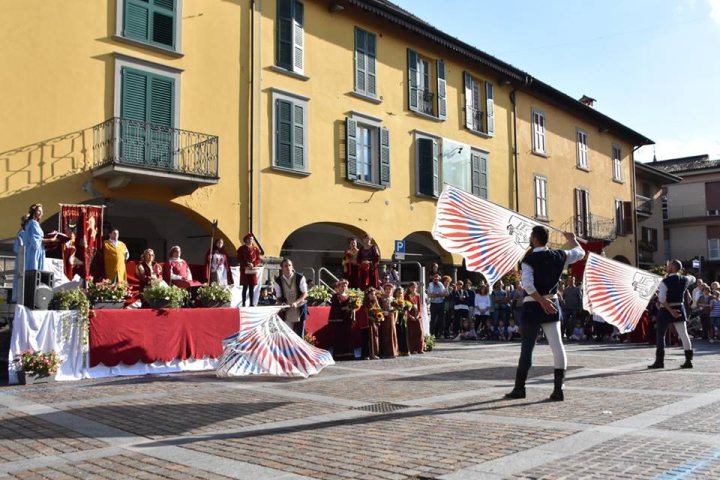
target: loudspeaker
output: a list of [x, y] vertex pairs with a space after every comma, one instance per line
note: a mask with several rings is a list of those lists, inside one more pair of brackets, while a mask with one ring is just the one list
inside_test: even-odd
[[29, 308], [34, 309], [43, 310], [47, 309], [52, 298], [52, 288], [49, 286], [53, 284], [54, 276], [53, 272], [47, 271], [29, 270], [25, 272], [24, 285], [24, 305]]

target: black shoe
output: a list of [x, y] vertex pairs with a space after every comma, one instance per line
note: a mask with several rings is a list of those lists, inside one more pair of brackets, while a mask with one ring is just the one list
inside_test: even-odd
[[684, 351], [685, 357], [685, 363], [684, 363], [679, 367], [685, 369], [693, 368], [692, 360], [693, 358], [693, 350], [686, 350]]
[[660, 363], [656, 362], [646, 367], [649, 369], [663, 369], [664, 367], [664, 363]]
[[515, 387], [512, 391], [504, 395], [504, 398], [509, 399], [522, 399], [526, 398], [526, 391], [524, 387]]
[[565, 373], [565, 369], [554, 369], [554, 389], [549, 399], [552, 401], [564, 401], [563, 385]]
[[664, 349], [656, 349], [656, 357], [655, 362], [647, 367], [649, 369], [660, 369], [664, 368]]

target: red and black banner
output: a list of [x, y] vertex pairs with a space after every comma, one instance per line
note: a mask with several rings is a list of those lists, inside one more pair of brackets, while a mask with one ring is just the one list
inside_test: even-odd
[[104, 206], [74, 205], [60, 204], [59, 231], [70, 238], [62, 247], [65, 274], [71, 280], [76, 274], [85, 279], [89, 278], [95, 271], [95, 266], [99, 259], [98, 253], [102, 247], [103, 217]]

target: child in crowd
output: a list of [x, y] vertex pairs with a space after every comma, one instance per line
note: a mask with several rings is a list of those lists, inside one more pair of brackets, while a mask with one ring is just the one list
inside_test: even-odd
[[266, 287], [261, 289], [259, 298], [258, 302], [258, 306], [268, 306], [275, 305], [276, 301], [274, 297], [271, 293], [271, 289], [268, 287]]
[[506, 328], [503, 320], [502, 319], [498, 321], [497, 334], [497, 336], [498, 340], [503, 341], [508, 341], [509, 339], [507, 331], [507, 328]]
[[516, 323], [514, 318], [510, 318], [507, 329], [507, 333], [508, 341], [511, 341], [520, 338], [520, 334], [518, 326]]
[[571, 339], [577, 341], [585, 341], [587, 338], [585, 334], [585, 330], [583, 326], [582, 322], [578, 321], [575, 327], [572, 332]]
[[497, 340], [497, 333], [495, 328], [492, 323], [491, 319], [487, 318], [485, 323], [481, 329], [478, 333], [479, 339], [484, 340]]

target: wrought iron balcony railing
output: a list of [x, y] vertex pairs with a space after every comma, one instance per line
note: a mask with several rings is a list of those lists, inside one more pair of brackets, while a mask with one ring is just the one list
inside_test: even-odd
[[178, 129], [162, 125], [146, 123], [122, 118], [113, 117], [93, 128], [93, 169], [111, 165], [118, 165], [148, 170], [214, 179], [218, 178], [218, 136]]
[[615, 219], [604, 217], [590, 213], [587, 215], [574, 215], [559, 226], [560, 230], [567, 231], [574, 231], [580, 237], [585, 239], [600, 240], [611, 242], [617, 237], [617, 225]]
[[640, 195], [636, 195], [636, 209], [638, 213], [648, 215], [652, 215], [652, 205], [653, 199]]
[[426, 114], [433, 115], [433, 92], [429, 90], [419, 90], [419, 105], [420, 111]]

